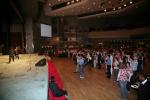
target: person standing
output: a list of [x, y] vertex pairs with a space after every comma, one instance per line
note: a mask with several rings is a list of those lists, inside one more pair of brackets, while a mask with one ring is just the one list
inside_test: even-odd
[[109, 53], [107, 60], [106, 59], [107, 71], [107, 78], [111, 78], [111, 63], [112, 65], [110, 55]]
[[16, 47], [15, 51], [14, 49], [15, 56], [18, 60], [19, 58], [19, 47]]
[[79, 60], [79, 69], [80, 75], [80, 79], [83, 79], [84, 77], [84, 73], [83, 69], [84, 65], [84, 58], [82, 54], [80, 54], [79, 57], [80, 57]]
[[14, 57], [15, 53], [13, 49], [11, 48], [9, 52], [9, 62], [7, 63], [11, 63], [11, 59], [14, 63]]
[[80, 56], [79, 55], [81, 54], [77, 54], [76, 57], [76, 67], [75, 71], [76, 73], [79, 72], [79, 64]]
[[125, 100], [129, 100], [128, 91], [126, 87], [127, 83], [128, 81], [129, 83], [129, 75], [130, 73], [127, 67], [127, 63], [123, 61], [124, 62], [120, 64], [119, 67], [119, 71], [117, 81], [119, 81], [120, 90], [122, 99]]
[[114, 82], [117, 82], [117, 78], [119, 70], [119, 64], [117, 56], [116, 58], [115, 56], [113, 64], [114, 68]]

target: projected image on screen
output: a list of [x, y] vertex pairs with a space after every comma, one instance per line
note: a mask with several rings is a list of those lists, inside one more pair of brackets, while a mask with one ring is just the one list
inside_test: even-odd
[[51, 25], [41, 24], [41, 37], [52, 37], [52, 29]]

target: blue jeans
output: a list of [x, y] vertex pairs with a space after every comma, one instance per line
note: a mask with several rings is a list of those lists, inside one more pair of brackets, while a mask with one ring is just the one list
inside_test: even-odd
[[79, 67], [80, 77], [84, 77], [83, 66], [84, 65], [79, 65]]
[[120, 90], [122, 98], [124, 98], [128, 100], [129, 99], [128, 94], [128, 92], [126, 86], [127, 82], [125, 81], [120, 81], [119, 79]]

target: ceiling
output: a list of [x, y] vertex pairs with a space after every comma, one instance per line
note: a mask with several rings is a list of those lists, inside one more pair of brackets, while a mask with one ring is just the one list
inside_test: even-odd
[[[68, 6], [68, 2], [72, 2], [72, 0], [2, 0], [5, 1], [12, 1], [18, 10], [14, 12], [16, 13], [20, 16], [23, 16], [23, 18], [30, 17], [31, 17], [36, 20], [37, 22], [41, 15], [44, 16], [46, 16], [50, 18], [53, 17], [58, 17], [73, 16], [77, 16], [78, 19], [84, 19], [88, 18], [88, 19], [84, 21], [90, 21], [90, 24], [100, 23], [101, 26], [112, 27], [117, 27], [122, 25], [123, 27], [126, 26], [137, 26], [138, 22], [140, 25], [138, 26], [145, 25], [150, 25], [150, 0], [132, 0], [132, 3], [131, 0], [79, 0], [79, 2], [75, 1], [73, 1], [77, 3], [70, 3]], [[2, 15], [6, 15], [3, 17], [7, 17], [11, 15], [9, 14], [5, 14], [5, 13], [9, 13], [9, 9], [15, 10], [15, 7], [12, 7], [8, 6], [7, 2], [5, 3], [2, 2], [0, 11], [3, 12]], [[52, 9], [57, 6], [59, 7], [56, 9]], [[63, 6], [58, 6], [62, 4], [63, 4]], [[67, 7], [66, 5], [64, 6], [64, 4], [67, 4]], [[116, 8], [115, 9], [115, 10], [112, 9]], [[20, 14], [17, 13], [20, 12]], [[113, 26], [112, 24], [113, 22]]]
[[[136, 16], [137, 14], [142, 13], [147, 14], [147, 11], [150, 11], [149, 3], [150, 0], [8, 0], [9, 1], [13, 1], [20, 12], [22, 16], [29, 17], [36, 19], [40, 16], [41, 16], [41, 13], [47, 16], [54, 17], [74, 16], [76, 16], [80, 18], [85, 18], [98, 16], [109, 15], [118, 16], [119, 14], [124, 15], [124, 14], [126, 15], [131, 14]], [[52, 9], [55, 7], [57, 7], [57, 9]], [[74, 3], [72, 2], [74, 1]]]
[[[137, 7], [145, 1], [146, 0], [47, 0], [46, 4], [45, 5], [45, 12], [47, 16], [76, 16], [80, 17], [94, 16], [106, 14], [110, 14], [118, 12], [121, 12], [125, 10], [130, 8], [131, 11], [131, 8], [139, 8]], [[58, 6], [57, 9], [52, 9], [56, 6]]]

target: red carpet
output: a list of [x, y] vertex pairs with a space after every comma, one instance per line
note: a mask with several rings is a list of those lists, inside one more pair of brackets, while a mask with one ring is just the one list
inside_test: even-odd
[[[48, 82], [50, 82], [50, 77], [53, 76], [55, 77], [55, 82], [57, 83], [59, 87], [63, 89], [63, 85], [60, 77], [53, 64], [51, 61], [48, 61]], [[48, 98], [49, 96], [48, 100], [66, 100], [65, 96], [59, 97], [54, 97], [50, 89], [48, 89]]]

